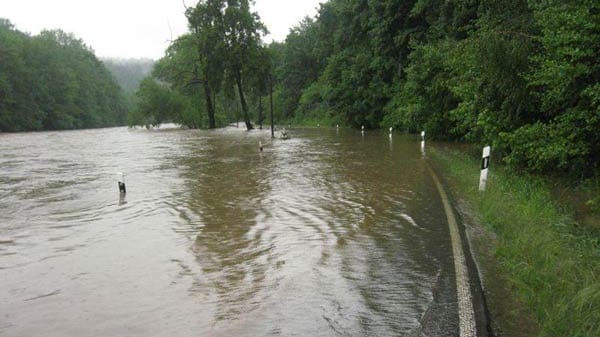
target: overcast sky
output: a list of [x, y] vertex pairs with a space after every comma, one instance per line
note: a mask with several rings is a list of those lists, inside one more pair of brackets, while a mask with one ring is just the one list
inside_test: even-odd
[[[142, 58], [160, 58], [171, 40], [187, 31], [187, 22], [184, 13], [183, 1], [188, 7], [193, 5], [198, 1], [194, 0], [0, 0], [0, 17], [9, 19], [20, 31], [37, 34], [44, 29], [60, 29], [74, 34], [95, 50], [98, 57]], [[327, 0], [256, 0], [255, 9], [271, 33], [265, 40], [269, 42], [273, 39], [279, 41], [283, 41], [290, 28], [295, 25], [305, 16], [314, 16], [319, 3]]]

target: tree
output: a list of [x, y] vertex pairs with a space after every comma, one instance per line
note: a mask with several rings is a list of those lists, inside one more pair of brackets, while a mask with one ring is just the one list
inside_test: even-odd
[[190, 118], [191, 106], [188, 99], [177, 91], [170, 88], [168, 85], [160, 83], [149, 77], [141, 81], [137, 94], [139, 102], [134, 113], [131, 117], [130, 124], [135, 124], [149, 126], [157, 126], [167, 121], [176, 121], [193, 126], [195, 122], [194, 117]]
[[253, 58], [251, 59], [248, 67], [249, 71], [249, 78], [247, 82], [249, 83], [251, 89], [250, 91], [253, 96], [258, 98], [258, 111], [257, 122], [262, 130], [262, 125], [265, 118], [262, 98], [269, 94], [269, 84], [271, 80], [271, 56], [267, 47], [260, 46]]
[[[153, 71], [153, 77], [169, 85], [169, 89], [190, 98], [193, 106], [200, 110], [200, 106], [194, 103], [197, 97], [203, 98], [208, 120], [208, 128], [217, 127], [216, 115], [218, 98], [224, 109], [231, 106], [229, 100], [233, 97], [231, 88], [235, 88], [240, 99], [242, 114], [248, 129], [252, 128], [246, 94], [248, 84], [252, 87], [251, 93], [258, 98], [260, 112], [262, 112], [262, 97], [266, 95], [269, 66], [268, 56], [261, 42], [261, 35], [266, 32], [256, 13], [250, 13], [249, 1], [201, 0], [193, 7], [187, 8], [185, 14], [188, 20], [190, 32], [180, 37], [169, 46], [164, 57], [158, 61]], [[259, 113], [259, 122], [262, 123], [262, 113]], [[202, 94], [194, 89], [202, 87]]]
[[197, 5], [186, 10], [186, 14], [191, 32], [191, 37], [190, 41], [195, 48], [195, 55], [192, 61], [194, 69], [195, 77], [194, 81], [202, 84], [204, 90], [204, 94], [209, 123], [209, 128], [215, 128], [215, 96], [221, 87], [223, 79], [224, 66], [225, 40], [224, 14], [225, 2], [221, 0], [208, 0], [204, 1], [199, 1]]
[[234, 84], [237, 88], [242, 110], [243, 117], [248, 130], [253, 129], [249, 114], [244, 87], [245, 81], [249, 78], [250, 68], [252, 60], [260, 58], [261, 38], [267, 31], [265, 27], [261, 22], [257, 13], [250, 11], [250, 3], [254, 3], [253, 1], [243, 0], [226, 0], [227, 5], [224, 10], [223, 22], [224, 28], [224, 39], [227, 76], [230, 83]]
[[[202, 124], [201, 114], [206, 111], [209, 123], [208, 128], [215, 128], [214, 107], [211, 89], [207, 88], [206, 77], [199, 56], [196, 41], [196, 37], [191, 34], [184, 34], [170, 44], [166, 52], [164, 57], [157, 61], [153, 70], [151, 78], [159, 81], [169, 86], [169, 90], [176, 91], [180, 94], [186, 96], [190, 99], [202, 96], [206, 104], [206, 109], [202, 109], [200, 105], [196, 106], [195, 112], [188, 112], [184, 114], [176, 114], [172, 116], [174, 122], [178, 122], [191, 128], [199, 128]], [[205, 91], [198, 91], [197, 87], [203, 87]], [[176, 116], [186, 116], [186, 119], [180, 119]], [[141, 98], [147, 97], [142, 95]], [[155, 103], [160, 104], [157, 100]], [[147, 102], [143, 104], [151, 104]]]
[[316, 43], [320, 43], [317, 37], [317, 26], [314, 20], [306, 17], [296, 26], [292, 28], [286, 38], [282, 56], [282, 60], [283, 66], [280, 72], [282, 87], [282, 107], [285, 118], [292, 118], [298, 106], [303, 91], [314, 82], [318, 80], [321, 73], [323, 71], [325, 58], [321, 58], [316, 52]]

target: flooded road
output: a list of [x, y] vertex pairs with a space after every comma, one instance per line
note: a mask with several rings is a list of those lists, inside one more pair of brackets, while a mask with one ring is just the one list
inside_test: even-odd
[[[95, 130], [13, 134], [0, 134], [0, 320], [0, 336], [458, 336], [457, 303], [451, 245], [443, 208], [416, 138], [397, 134], [391, 141], [386, 133], [328, 129], [291, 130], [289, 140], [270, 140], [268, 130], [248, 132], [233, 128], [211, 131], [169, 130], [150, 131], [116, 128]], [[115, 172], [125, 172], [128, 194], [123, 198], [119, 197]], [[262, 154], [258, 150], [259, 140], [266, 144]]]

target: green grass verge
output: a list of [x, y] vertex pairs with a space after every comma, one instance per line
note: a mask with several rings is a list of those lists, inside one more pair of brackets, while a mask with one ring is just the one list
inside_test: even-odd
[[454, 193], [467, 202], [478, 216], [485, 228], [498, 238], [493, 252], [501, 270], [508, 281], [514, 298], [525, 306], [539, 324], [539, 336], [567, 337], [572, 336], [583, 337], [600, 336], [600, 240], [596, 232], [587, 230], [576, 223], [566, 207], [552, 198], [549, 185], [543, 178], [515, 172], [505, 167], [491, 166], [487, 190], [483, 193], [478, 192], [479, 168], [479, 159], [459, 151], [438, 148], [429, 152], [440, 172], [449, 182]]

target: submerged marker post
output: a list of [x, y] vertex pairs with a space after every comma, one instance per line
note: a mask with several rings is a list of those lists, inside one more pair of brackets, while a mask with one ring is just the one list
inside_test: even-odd
[[490, 146], [485, 146], [482, 154], [481, 171], [479, 189], [479, 191], [485, 191], [487, 182], [489, 165], [490, 160], [491, 148]]

